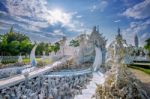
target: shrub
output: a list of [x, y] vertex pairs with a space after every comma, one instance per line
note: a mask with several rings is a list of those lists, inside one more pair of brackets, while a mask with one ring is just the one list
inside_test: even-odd
[[22, 62], [22, 63], [17, 62], [13, 64], [15, 65], [13, 66], [22, 66], [26, 65], [26, 64]]
[[37, 63], [37, 67], [42, 67], [46, 65], [46, 62], [42, 61], [40, 61]]

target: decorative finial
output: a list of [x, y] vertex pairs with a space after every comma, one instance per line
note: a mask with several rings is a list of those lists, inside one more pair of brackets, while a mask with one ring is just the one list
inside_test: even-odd
[[96, 26], [93, 27], [93, 32], [96, 32]]
[[120, 35], [120, 28], [118, 26], [118, 35]]
[[139, 44], [139, 40], [137, 34], [135, 34], [134, 43], [135, 41], [135, 45], [138, 49]]
[[14, 33], [13, 30], [13, 26], [11, 26], [9, 33], [9, 34], [13, 34]]
[[122, 39], [122, 35], [121, 34], [120, 28], [118, 26], [118, 32], [117, 30], [118, 33], [116, 37], [116, 39]]
[[86, 30], [84, 30], [83, 33], [86, 34]]
[[97, 25], [97, 31], [99, 34], [99, 25]]

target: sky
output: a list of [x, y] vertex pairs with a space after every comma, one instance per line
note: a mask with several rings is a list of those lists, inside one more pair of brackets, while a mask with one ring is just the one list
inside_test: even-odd
[[138, 35], [140, 41], [140, 45], [144, 45], [146, 39], [150, 37], [150, 0], [0, 0], [0, 34], [6, 33], [13, 25], [14, 31], [26, 34], [30, 37], [32, 41], [37, 41], [52, 42], [56, 41], [64, 36], [70, 39], [80, 34], [85, 33], [90, 34], [92, 30], [93, 26], [99, 26], [99, 31], [105, 36], [109, 43], [114, 39], [117, 34], [118, 27], [120, 27], [123, 38], [126, 39], [128, 44], [134, 44], [134, 35]]

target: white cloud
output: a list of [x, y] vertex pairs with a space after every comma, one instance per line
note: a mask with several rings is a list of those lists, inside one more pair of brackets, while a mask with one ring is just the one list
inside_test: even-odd
[[96, 4], [95, 6], [94, 4], [90, 9], [91, 12], [95, 11], [97, 8]]
[[62, 23], [62, 24], [67, 26], [71, 21], [72, 17], [72, 14], [68, 13], [66, 13], [60, 10], [60, 9], [57, 9], [50, 11], [51, 18], [50, 16], [49, 21], [51, 24], [59, 23], [58, 22]]
[[145, 42], [149, 37], [150, 39], [150, 32], [143, 32], [139, 38], [139, 42], [140, 41], [139, 43], [142, 47], [143, 46], [147, 43]]
[[90, 6], [90, 11], [93, 12], [96, 10], [100, 10], [102, 13], [108, 5], [108, 1], [102, 0], [101, 2], [100, 0], [98, 4], [94, 4], [91, 8]]
[[117, 23], [121, 21], [122, 20], [116, 20], [113, 22]]
[[76, 18], [82, 18], [82, 16], [81, 15], [77, 15]]
[[128, 17], [132, 17], [136, 19], [142, 19], [150, 17], [149, 8], [150, 10], [150, 0], [145, 0], [142, 2], [137, 4], [130, 8], [128, 8], [124, 13], [123, 11], [123, 15], [127, 16]]
[[8, 9], [10, 15], [17, 16], [24, 16], [31, 17], [35, 17], [40, 19], [41, 17], [42, 19], [45, 17], [42, 17], [48, 14], [48, 10], [46, 6], [47, 2], [44, 0], [29, 0], [31, 1], [25, 0], [6, 0], [6, 6]]
[[65, 36], [65, 34], [60, 30], [54, 30], [54, 31], [53, 35], [60, 36]]
[[[24, 31], [32, 32], [43, 32], [39, 29], [42, 27], [44, 27], [44, 22], [43, 24], [39, 22], [31, 21], [23, 19], [19, 17], [17, 19], [18, 21], [17, 22], [12, 20], [0, 19], [0, 27], [3, 27], [1, 28], [0, 29], [3, 30], [5, 26], [5, 30], [7, 30], [11, 28], [13, 25], [14, 29], [14, 30], [19, 31], [20, 31], [24, 32], [22, 31], [26, 32]], [[23, 22], [25, 23], [22, 23]], [[20, 28], [17, 28], [18, 27]]]
[[2, 20], [1, 18], [0, 21], [1, 25], [7, 25], [11, 26], [11, 25], [15, 24], [14, 21]]
[[144, 42], [146, 38], [143, 38], [147, 36], [143, 36], [146, 35], [148, 36], [146, 37], [150, 37], [149, 33], [143, 31], [149, 28], [148, 27], [150, 26], [150, 20], [146, 20], [145, 22], [140, 21], [138, 22], [131, 22], [129, 28], [128, 28], [124, 30], [123, 31], [123, 35], [127, 41], [128, 43], [133, 44], [134, 44], [134, 38], [135, 34], [139, 34], [139, 32], [142, 36], [139, 37], [140, 41], [140, 44], [143, 46], [144, 43], [142, 42]]
[[21, 23], [25, 23], [29, 25], [36, 26], [40, 28], [45, 28], [49, 26], [48, 22], [44, 21], [35, 21], [30, 19], [26, 19], [21, 17], [15, 16], [17, 17], [13, 17], [15, 20], [20, 22]]
[[101, 1], [99, 7], [100, 5], [100, 10], [103, 11], [104, 11], [104, 10], [108, 5], [108, 1]]
[[6, 15], [7, 13], [3, 11], [0, 11], [0, 15]]
[[43, 34], [30, 33], [27, 32], [26, 34], [29, 36], [30, 36], [32, 42], [36, 41], [39, 42], [41, 41], [44, 42], [42, 41], [46, 42], [53, 41], [55, 39], [42, 35]]
[[[71, 15], [70, 13], [66, 13], [62, 11], [59, 9], [53, 10], [49, 10], [47, 7], [47, 1], [45, 0], [29, 0], [31, 1], [25, 0], [7, 0], [7, 7], [10, 15], [14, 16], [16, 17], [17, 15], [19, 20], [19, 17], [23, 17], [27, 17], [42, 21], [46, 21], [50, 23], [51, 24], [55, 24], [57, 22], [61, 22], [59, 23], [65, 24], [69, 23], [70, 19], [71, 19]], [[21, 21], [24, 21], [24, 19], [22, 18]], [[26, 20], [25, 21], [29, 22], [30, 21]]]
[[[17, 29], [18, 30], [25, 31], [23, 32], [28, 32], [28, 31], [33, 33], [36, 32], [41, 32], [41, 35], [46, 35], [43, 33], [47, 33], [47, 31], [41, 31], [42, 28], [47, 28], [50, 26], [54, 26], [58, 24], [62, 25], [60, 26], [66, 28], [69, 30], [79, 32], [81, 31], [83, 25], [84, 24], [79, 21], [75, 19], [74, 20], [74, 16], [76, 16], [77, 12], [66, 12], [60, 9], [49, 9], [47, 6], [47, 0], [6, 0], [6, 1], [5, 5], [7, 9], [8, 7], [8, 13], [4, 12], [6, 13], [3, 12], [5, 15], [11, 17], [13, 20], [10, 19], [4, 22], [5, 24], [8, 23], [10, 24], [12, 20], [12, 24], [16, 24], [18, 26]], [[56, 31], [54, 31], [54, 33], [60, 35], [64, 35], [64, 33]], [[78, 18], [81, 18], [81, 16], [78, 16]], [[1, 11], [0, 13], [2, 13]]]
[[41, 31], [38, 27], [31, 25], [23, 24], [19, 23], [21, 24], [16, 24], [18, 25], [20, 29], [30, 32], [34, 32], [32, 33], [37, 32], [41, 32]]
[[145, 34], [144, 32], [140, 38], [142, 42], [140, 43], [144, 44], [145, 43], [145, 39], [146, 41], [149, 37], [150, 39], [150, 33], [149, 32], [145, 32]]
[[0, 29], [3, 30], [8, 30], [9, 28], [10, 27], [0, 26]]

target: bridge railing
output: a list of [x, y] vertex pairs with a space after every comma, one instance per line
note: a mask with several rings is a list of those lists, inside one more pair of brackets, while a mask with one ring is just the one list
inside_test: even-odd
[[[10, 63], [14, 63], [18, 62], [19, 56], [20, 55], [16, 56], [0, 56], [0, 63], [4, 63], [5, 64]], [[22, 56], [23, 60], [25, 58], [31, 58], [28, 56]], [[36, 56], [36, 58], [41, 58], [43, 56], [38, 56], [40, 55]]]
[[18, 61], [19, 56], [0, 56], [0, 62], [5, 64], [6, 63], [13, 63]]

